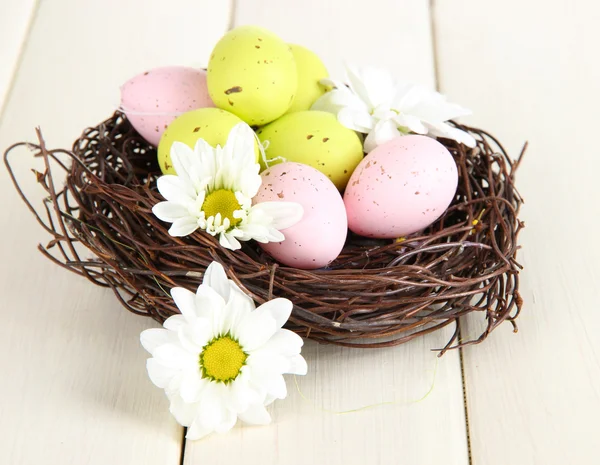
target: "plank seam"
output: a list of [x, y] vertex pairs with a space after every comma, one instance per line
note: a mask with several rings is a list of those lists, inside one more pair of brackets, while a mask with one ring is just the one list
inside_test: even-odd
[[230, 7], [230, 11], [229, 22], [227, 28], [228, 31], [233, 29], [235, 25], [236, 15], [237, 5], [237, 1], [239, 0], [231, 0]]
[[186, 444], [186, 440], [187, 428], [185, 427], [183, 428], [182, 439], [181, 452], [180, 456], [179, 465], [183, 465], [184, 464], [185, 456]]
[[8, 81], [7, 89], [3, 101], [0, 102], [0, 125], [1, 127], [4, 116], [4, 111], [8, 102], [12, 95], [17, 76], [21, 67], [25, 49], [29, 40], [34, 22], [35, 22], [39, 10], [40, 0], [35, 0], [30, 16], [25, 29], [25, 32], [21, 41], [14, 67]]
[[436, 0], [429, 0], [429, 8], [430, 24], [432, 47], [433, 72], [434, 74], [434, 85], [437, 90], [441, 92], [441, 81], [439, 75], [438, 57], [437, 36], [437, 32], [435, 20], [435, 16], [434, 12], [436, 7]]
[[[459, 348], [459, 358], [461, 374], [462, 387], [465, 422], [467, 441], [468, 464], [473, 465], [472, 454], [470, 431], [469, 416], [467, 400], [467, 392], [465, 375], [464, 362], [463, 348]], [[459, 340], [462, 340], [462, 336], [461, 327], [459, 319], [457, 319], [456, 323], [458, 327], [458, 334]]]

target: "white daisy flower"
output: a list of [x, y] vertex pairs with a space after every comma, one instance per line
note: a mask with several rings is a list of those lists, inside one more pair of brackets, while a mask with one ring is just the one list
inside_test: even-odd
[[376, 68], [365, 68], [361, 70], [346, 66], [349, 87], [338, 81], [327, 79], [322, 80], [321, 84], [333, 88], [315, 102], [311, 109], [330, 112], [336, 115], [341, 124], [353, 130], [367, 135], [363, 145], [366, 153], [370, 152], [377, 146], [398, 136], [413, 133], [453, 139], [473, 148], [476, 143], [475, 139], [469, 134], [448, 124], [449, 120], [472, 113], [456, 104], [447, 102], [443, 95], [426, 87], [410, 84], [401, 84], [395, 81], [388, 71]]
[[279, 231], [294, 225], [302, 218], [303, 210], [300, 204], [292, 202], [264, 202], [252, 206], [252, 199], [261, 187], [260, 166], [256, 161], [254, 148], [255, 134], [247, 124], [241, 123], [231, 129], [226, 145], [214, 148], [202, 139], [198, 140], [193, 150], [183, 143], [174, 142], [171, 149], [171, 159], [177, 175], [164, 175], [157, 180], [158, 190], [167, 201], [156, 204], [152, 210], [159, 219], [172, 224], [168, 233], [173, 236], [187, 236], [199, 228], [218, 238], [223, 247], [235, 250], [241, 247], [240, 242], [253, 239], [263, 243], [284, 241], [284, 235]]
[[292, 304], [289, 300], [280, 298], [269, 301], [256, 308], [252, 300], [232, 281], [228, 279], [220, 263], [213, 262], [206, 270], [203, 280], [196, 293], [180, 288], [172, 289], [171, 294], [182, 315], [171, 316], [164, 323], [164, 329], [149, 329], [141, 332], [141, 344], [152, 356], [147, 362], [148, 375], [155, 385], [165, 390], [171, 404], [169, 409], [178, 422], [188, 428], [186, 438], [198, 439], [212, 432], [222, 433], [231, 429], [239, 419], [250, 424], [268, 424], [272, 418], [264, 407], [276, 399], [284, 399], [287, 394], [283, 373], [302, 375], [307, 373], [307, 364], [300, 354], [303, 341], [297, 334], [281, 328], [291, 314]]

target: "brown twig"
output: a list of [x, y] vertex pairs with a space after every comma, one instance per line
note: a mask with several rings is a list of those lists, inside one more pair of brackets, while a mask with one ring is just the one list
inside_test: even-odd
[[[518, 290], [517, 236], [523, 225], [517, 217], [522, 200], [514, 186], [514, 173], [523, 155], [514, 163], [495, 139], [484, 131], [465, 127], [478, 141], [475, 150], [449, 140], [442, 140], [453, 156], [459, 168], [460, 180], [456, 197], [445, 215], [426, 230], [401, 242], [367, 239], [351, 235], [339, 257], [326, 269], [306, 271], [278, 265], [253, 243], [245, 243], [241, 251], [232, 252], [222, 248], [212, 236], [199, 232], [184, 238], [173, 238], [167, 234], [168, 227], [151, 213], [151, 207], [162, 199], [154, 187], [159, 174], [155, 150], [140, 137], [121, 113], [115, 115], [97, 127], [86, 130], [70, 151], [47, 149], [40, 131], [38, 144], [15, 144], [5, 152], [4, 159], [17, 190], [39, 222], [52, 236], [50, 243], [39, 248], [44, 254], [60, 265], [114, 291], [122, 305], [134, 313], [149, 316], [160, 322], [178, 311], [166, 292], [175, 285], [193, 289], [198, 286], [204, 269], [215, 259], [224, 265], [230, 278], [234, 280], [260, 304], [274, 296], [290, 298], [294, 303], [294, 310], [287, 326], [301, 335], [319, 341], [347, 346], [374, 347], [393, 346], [442, 328], [468, 313], [479, 312], [487, 319], [487, 325], [482, 335], [460, 341], [455, 333], [442, 351], [481, 342], [504, 320], [513, 322], [523, 305]], [[36, 209], [21, 189], [9, 162], [10, 153], [23, 146], [31, 147], [46, 165], [43, 173], [36, 172], [37, 180], [48, 195], [43, 209]], [[62, 161], [65, 155], [72, 160], [70, 169]], [[92, 252], [92, 258], [83, 253], [86, 249]]]

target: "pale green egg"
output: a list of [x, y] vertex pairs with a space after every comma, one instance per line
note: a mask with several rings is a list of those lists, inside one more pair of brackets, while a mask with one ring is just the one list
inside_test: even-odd
[[241, 26], [225, 34], [215, 46], [208, 65], [207, 80], [209, 93], [216, 106], [233, 113], [249, 124], [255, 126], [267, 124], [284, 114], [292, 104], [297, 88], [298, 81], [294, 56], [289, 45], [273, 33], [265, 29], [253, 26]]
[[315, 53], [300, 45], [290, 44], [291, 49], [295, 59], [297, 69], [298, 81], [298, 86], [295, 97], [290, 108], [288, 109], [287, 113], [291, 113], [299, 111], [309, 110], [313, 103], [327, 91], [318, 81], [329, 76], [326, 67]]
[[285, 161], [301, 163], [312, 166], [323, 173], [341, 190], [345, 187], [354, 169], [363, 158], [363, 149], [361, 141], [355, 132], [340, 124], [334, 114], [318, 111], [302, 111], [285, 115], [272, 123], [258, 130], [257, 134], [265, 146], [266, 159], [269, 166]]
[[[179, 141], [193, 148], [199, 139], [203, 139], [210, 145], [214, 147], [218, 145], [224, 146], [231, 130], [234, 126], [243, 122], [240, 118], [233, 114], [224, 110], [216, 108], [202, 108], [185, 113], [174, 120], [167, 128], [160, 139], [157, 152], [159, 165], [163, 174], [176, 174], [171, 161], [170, 152], [173, 141]], [[255, 143], [255, 151], [257, 162], [259, 157], [258, 143]]]

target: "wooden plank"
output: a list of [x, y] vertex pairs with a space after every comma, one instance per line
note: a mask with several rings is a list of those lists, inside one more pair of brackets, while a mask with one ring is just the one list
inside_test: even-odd
[[344, 63], [348, 62], [363, 66], [376, 66], [389, 68], [401, 80], [435, 86], [434, 60], [432, 52], [432, 39], [428, 0], [373, 0], [365, 4], [350, 4], [341, 0], [306, 0], [299, 4], [274, 0], [237, 1], [234, 20], [235, 25], [253, 24], [269, 28], [291, 43], [298, 43], [316, 52], [326, 64], [331, 76], [339, 79], [343, 78]]
[[[600, 188], [597, 178], [600, 167], [596, 137], [598, 120], [600, 65], [593, 57], [600, 39], [600, 6], [595, 3], [578, 4], [564, 0], [550, 1], [542, 11], [536, 3], [510, 0], [501, 3], [460, 0], [452, 2], [439, 2], [434, 14], [442, 91], [476, 112], [471, 121], [497, 135], [515, 155], [526, 138], [531, 144], [516, 181], [527, 202], [522, 213], [527, 226], [522, 237], [523, 250], [519, 258], [525, 267], [521, 282], [525, 306], [519, 322], [519, 335], [512, 334], [510, 325], [499, 329], [484, 345], [464, 350], [464, 359], [474, 465], [597, 463], [600, 452], [597, 440], [597, 420], [600, 415], [600, 315], [598, 311], [597, 287], [600, 277], [597, 266], [600, 261], [598, 204]], [[465, 322], [466, 335], [478, 333], [480, 322], [469, 319]]]
[[[183, 431], [170, 416], [165, 395], [151, 384], [145, 372], [146, 353], [139, 344], [139, 332], [156, 323], [124, 312], [111, 293], [56, 267], [37, 252], [36, 244], [50, 240], [30, 215], [14, 191], [5, 169], [0, 170], [2, 204], [0, 254], [3, 264], [0, 270], [0, 291], [3, 299], [0, 332], [0, 366], [2, 370], [0, 413], [0, 463], [15, 465], [38, 463], [50, 465], [85, 464], [180, 464]], [[229, 20], [229, 2], [178, 0], [167, 3], [157, 0], [86, 2], [75, 0], [50, 0], [41, 2], [0, 127], [0, 148], [20, 140], [33, 140], [35, 126], [40, 124], [50, 146], [69, 147], [73, 139], [88, 125], [94, 124], [109, 116], [118, 104], [119, 84], [145, 68], [167, 64], [205, 64], [214, 41], [225, 31]], [[14, 155], [13, 162], [27, 191], [40, 198], [30, 167], [39, 166], [26, 151]]]
[[36, 8], [36, 0], [5, 0], [2, 4], [2, 13], [0, 17], [0, 114], [1, 114], [5, 97], [8, 93], [12, 80], [13, 75], [16, 68], [24, 41], [28, 31], [29, 25]]
[[[407, 463], [411, 464], [446, 463], [463, 465], [468, 463], [465, 419], [458, 352], [450, 352], [439, 361], [433, 392], [420, 402], [410, 403], [426, 394], [433, 380], [437, 357], [428, 349], [444, 346], [454, 328], [443, 331], [395, 348], [380, 350], [351, 349], [308, 344], [305, 351], [310, 373], [305, 377], [298, 377], [299, 392], [292, 377], [288, 379], [289, 398], [275, 403], [271, 409], [274, 424], [264, 427], [237, 427], [225, 436], [214, 435], [198, 442], [187, 442], [184, 463], [190, 465], [207, 461], [215, 465], [243, 462], [249, 465], [294, 465], [320, 463], [332, 465]], [[237, 3], [235, 25], [254, 24], [269, 28], [288, 40], [308, 46], [321, 56], [333, 75], [340, 78], [343, 60], [388, 67], [401, 77], [433, 86], [434, 80], [428, 4], [425, 0], [416, 2], [391, 0], [370, 2], [369, 8], [358, 7], [341, 0], [327, 1], [282, 2], [275, 0], [246, 0]], [[339, 415], [330, 411], [345, 411], [386, 401], [396, 401], [395, 405], [379, 405], [367, 410]]]

